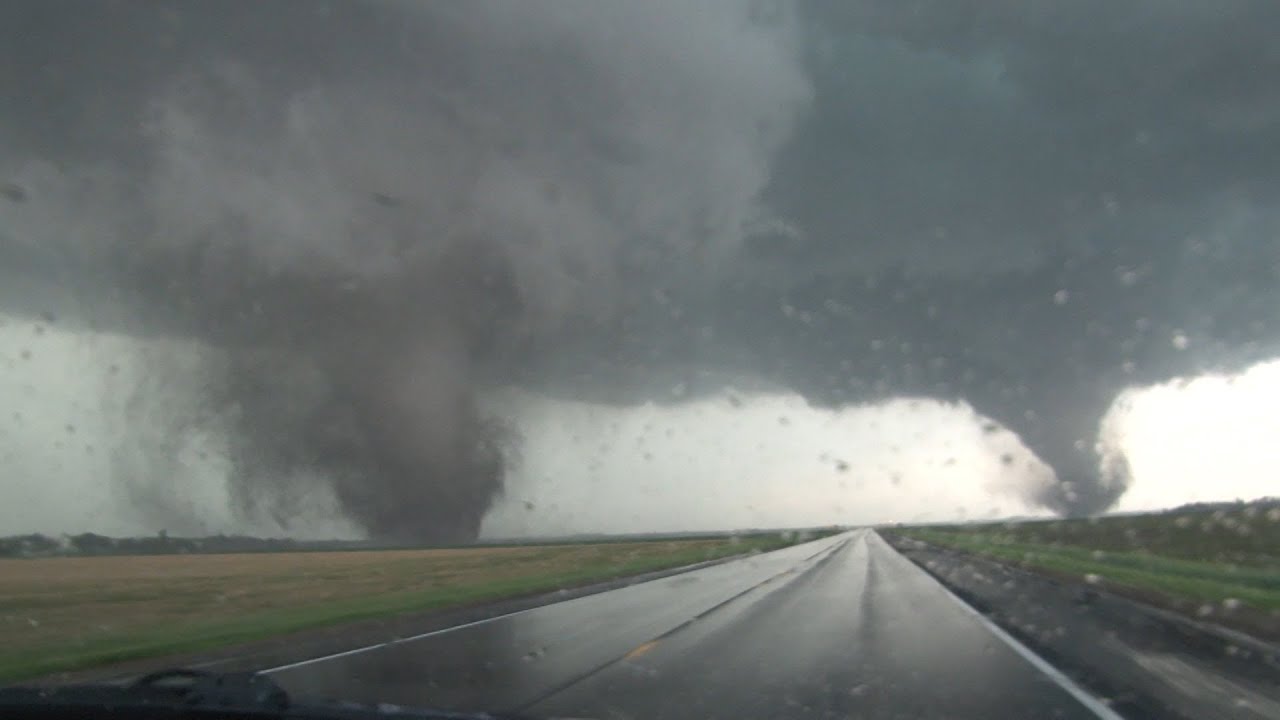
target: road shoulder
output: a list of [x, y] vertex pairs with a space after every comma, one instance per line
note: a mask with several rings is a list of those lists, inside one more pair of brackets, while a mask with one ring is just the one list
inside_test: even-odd
[[1188, 717], [1253, 718], [1280, 717], [1280, 667], [1274, 647], [1262, 641], [1244, 642], [1235, 634], [1211, 634], [1167, 612], [1143, 607], [1140, 603], [1030, 573], [987, 559], [902, 538], [886, 538], [902, 553], [970, 605], [1097, 694], [1108, 699], [1116, 710], [1127, 717]]

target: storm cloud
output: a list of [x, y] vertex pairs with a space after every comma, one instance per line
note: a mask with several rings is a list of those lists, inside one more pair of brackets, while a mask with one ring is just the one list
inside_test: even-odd
[[[1094, 448], [1098, 419], [1123, 387], [1211, 369], [1230, 369], [1276, 353], [1280, 253], [1276, 208], [1280, 92], [1272, 80], [1280, 64], [1271, 35], [1280, 25], [1280, 9], [1266, 2], [1190, 3], [1145, 2], [1053, 4], [910, 2], [805, 4], [815, 22], [806, 44], [817, 104], [779, 161], [768, 196], [802, 230], [755, 246], [766, 259], [755, 275], [783, 279], [793, 308], [822, 326], [829, 352], [800, 355], [822, 365], [803, 374], [811, 396], [842, 403], [862, 394], [839, 386], [851, 375], [884, 381], [889, 390], [961, 397], [1018, 432], [1067, 484], [1042, 500], [1059, 511], [1098, 511], [1123, 491], [1124, 477], [1099, 478]], [[832, 305], [852, 319], [835, 319]]]
[[1058, 473], [1056, 485], [1027, 487], [1038, 503], [1065, 514], [1103, 511], [1125, 488], [1123, 462], [1102, 473], [1094, 447], [1100, 417], [1123, 388], [1201, 370], [1231, 368], [1279, 353], [1280, 262], [1276, 207], [1280, 154], [1279, 11], [1272, 3], [752, 2], [563, 3], [104, 3], [68, 9], [40, 2], [5, 5], [0, 68], [0, 308], [112, 332], [193, 337], [210, 347], [201, 394], [229, 435], [241, 503], [278, 503], [274, 486], [301, 473], [330, 484], [349, 515], [379, 537], [471, 538], [501, 484], [512, 433], [477, 410], [476, 392], [501, 385], [619, 404], [679, 401], [732, 386], [791, 389], [825, 408], [908, 395], [962, 400], [1013, 431]]
[[809, 97], [789, 12], [760, 13], [741, 3], [572, 4], [553, 8], [521, 4], [287, 3], [251, 7], [199, 2], [152, 5], [110, 3], [75, 10], [34, 3], [6, 7], [5, 106], [19, 111], [5, 117], [4, 308], [122, 333], [196, 336], [210, 348], [201, 384], [209, 418], [228, 432], [239, 502], [256, 506], [293, 493], [275, 486], [313, 476], [331, 484], [345, 511], [379, 538], [470, 539], [501, 482], [511, 434], [475, 409], [477, 386], [520, 380], [538, 338], [616, 332], [630, 302], [651, 297], [650, 283], [680, 265], [689, 279], [732, 253], [767, 181], [769, 164]]

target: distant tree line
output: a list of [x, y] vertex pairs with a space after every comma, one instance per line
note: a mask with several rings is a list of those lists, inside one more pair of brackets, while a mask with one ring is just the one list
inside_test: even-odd
[[[91, 533], [53, 536], [34, 534], [0, 537], [0, 558], [29, 558], [33, 557], [198, 554], [351, 550], [410, 549], [424, 547], [420, 545], [389, 544], [372, 541], [350, 540], [299, 540], [284, 538], [264, 538], [222, 534], [203, 537], [173, 537], [162, 531], [153, 536], [117, 538]], [[530, 545], [711, 539], [783, 534], [799, 540], [815, 539], [842, 531], [840, 526], [817, 528], [771, 529], [748, 529], [731, 531], [646, 533], [621, 535], [587, 534], [555, 538], [533, 538], [481, 541], [480, 545]]]
[[1176, 514], [1201, 513], [1219, 511], [1235, 511], [1250, 508], [1263, 510], [1280, 507], [1280, 497], [1273, 497], [1269, 496], [1248, 501], [1240, 499], [1234, 501], [1212, 502], [1200, 502], [1188, 503], [1163, 512], [1166, 514]]
[[230, 535], [219, 535], [195, 538], [172, 537], [163, 532], [153, 536], [116, 538], [90, 533], [55, 536], [36, 534], [17, 535], [0, 538], [0, 557], [23, 557], [199, 554], [262, 552], [280, 552], [312, 550], [357, 549], [368, 547], [367, 543], [348, 541], [303, 541], [284, 538], [264, 538]]

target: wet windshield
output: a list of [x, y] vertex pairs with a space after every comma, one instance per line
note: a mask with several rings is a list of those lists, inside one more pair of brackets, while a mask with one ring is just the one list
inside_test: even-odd
[[[1280, 7], [1267, 1], [1042, 3], [713, 0], [86, 2], [0, 2], [0, 636], [0, 681], [121, 679], [158, 667], [211, 662], [274, 673], [291, 694], [474, 709], [622, 716], [856, 716], [893, 708], [911, 718], [1022, 707], [1030, 715], [1276, 713], [1280, 521], [1274, 470], [1280, 461], [1280, 107]], [[329, 662], [319, 658], [427, 633], [439, 635]], [[1104, 651], [1095, 640], [1144, 623], [1147, 629]], [[975, 686], [1007, 704], [983, 706]]]

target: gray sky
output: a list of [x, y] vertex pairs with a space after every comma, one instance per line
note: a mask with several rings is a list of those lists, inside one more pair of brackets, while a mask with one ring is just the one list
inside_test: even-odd
[[[1009, 432], [984, 432], [985, 421], [967, 407], [911, 398], [838, 410], [812, 407], [794, 393], [726, 393], [675, 404], [608, 405], [555, 398], [510, 388], [486, 394], [485, 411], [507, 419], [522, 436], [520, 457], [510, 464], [505, 491], [485, 517], [483, 534], [493, 537], [599, 532], [639, 532], [960, 520], [1046, 514], [1024, 498], [1025, 487], [1052, 482], [1050, 471]], [[264, 506], [242, 514], [231, 504], [234, 468], [226, 460], [227, 439], [198, 419], [199, 394], [169, 395], [123, 428], [118, 424], [124, 388], [139, 384], [161, 354], [171, 375], [200, 371], [198, 347], [168, 341], [69, 333], [7, 318], [0, 328], [0, 394], [10, 399], [0, 423], [0, 498], [0, 533], [94, 531], [114, 535], [241, 533], [314, 537], [360, 537], [363, 530], [343, 517], [334, 496], [312, 478], [296, 478], [289, 514], [274, 515]], [[1121, 511], [1162, 509], [1187, 502], [1251, 498], [1271, 494], [1280, 453], [1269, 439], [1280, 431], [1273, 409], [1280, 400], [1280, 363], [1272, 361], [1235, 376], [1206, 376], [1128, 392], [1108, 412], [1102, 436], [1106, 452], [1123, 454], [1133, 466], [1133, 482], [1116, 506]]]
[[[798, 396], [822, 410], [916, 395], [969, 406], [1012, 431], [1057, 474], [1055, 483], [1028, 477], [1010, 492], [1026, 505], [1061, 512], [1100, 512], [1123, 494], [1134, 462], [1100, 465], [1093, 448], [1101, 419], [1124, 389], [1208, 371], [1234, 371], [1277, 355], [1280, 260], [1276, 213], [1280, 144], [1278, 9], [1273, 2], [801, 2], [284, 2], [236, 5], [192, 0], [151, 4], [8, 3], [0, 13], [0, 102], [14, 110], [0, 119], [0, 308], [15, 317], [52, 318], [66, 332], [102, 331], [191, 342], [187, 360], [151, 351], [114, 411], [130, 428], [139, 416], [179, 414], [187, 426], [226, 436], [230, 507], [239, 515], [296, 516], [301, 487], [332, 497], [357, 524], [385, 537], [471, 537], [504, 483], [518, 477], [519, 428], [484, 414], [481, 400], [512, 386], [562, 402], [632, 406], [696, 401], [735, 388]], [[185, 431], [144, 442], [163, 454]], [[135, 438], [123, 437], [115, 451], [132, 458]]]

